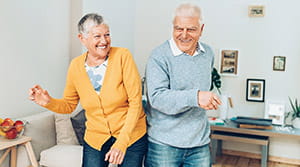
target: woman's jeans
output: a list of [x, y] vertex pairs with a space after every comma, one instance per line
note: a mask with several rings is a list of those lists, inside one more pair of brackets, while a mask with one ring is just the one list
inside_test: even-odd
[[[85, 142], [84, 141], [83, 148], [83, 158], [82, 167], [107, 167], [109, 163], [108, 161], [104, 161], [105, 155], [110, 149], [116, 140], [116, 138], [112, 137], [102, 146], [102, 147], [100, 151], [95, 149], [90, 146]], [[123, 161], [121, 165], [117, 165], [120, 167], [142, 167], [143, 159], [147, 151], [147, 146], [148, 142], [147, 139], [147, 135], [145, 135], [134, 143], [129, 147], [127, 148], [125, 156]]]
[[166, 145], [158, 144], [149, 141], [148, 146], [148, 153], [147, 151], [145, 166], [148, 167], [209, 167], [211, 166], [210, 159], [210, 151], [209, 146], [208, 144], [200, 147], [186, 148], [179, 148]]

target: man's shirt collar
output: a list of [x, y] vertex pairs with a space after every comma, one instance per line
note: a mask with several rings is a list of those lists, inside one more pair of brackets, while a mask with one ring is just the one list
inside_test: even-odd
[[[177, 47], [177, 46], [173, 38], [172, 37], [169, 41], [170, 47], [172, 52], [174, 56], [178, 56], [184, 53]], [[198, 42], [198, 46], [194, 54], [192, 55], [194, 56], [198, 54], [199, 54], [200, 51], [205, 52], [205, 50], [203, 46], [202, 47], [201, 43]]]

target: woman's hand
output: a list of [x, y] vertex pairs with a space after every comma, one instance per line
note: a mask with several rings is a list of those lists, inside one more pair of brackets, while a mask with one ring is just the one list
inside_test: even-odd
[[108, 153], [106, 153], [105, 157], [105, 161], [107, 161], [108, 159], [109, 163], [114, 164], [121, 164], [123, 161], [125, 155], [124, 154], [122, 151], [116, 148], [112, 148]]
[[38, 85], [34, 85], [33, 87], [29, 89], [29, 98], [30, 100], [35, 102], [37, 104], [43, 106], [49, 103], [50, 102], [50, 98], [51, 98], [47, 91], [43, 89]]

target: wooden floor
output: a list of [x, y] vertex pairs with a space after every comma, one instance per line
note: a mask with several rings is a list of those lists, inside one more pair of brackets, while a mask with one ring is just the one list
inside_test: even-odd
[[[217, 162], [211, 167], [261, 167], [260, 160], [258, 159], [253, 159], [242, 157], [227, 155], [217, 156]], [[268, 167], [300, 167], [300, 165], [287, 164], [283, 163], [275, 162], [270, 161], [269, 163], [268, 161]]]

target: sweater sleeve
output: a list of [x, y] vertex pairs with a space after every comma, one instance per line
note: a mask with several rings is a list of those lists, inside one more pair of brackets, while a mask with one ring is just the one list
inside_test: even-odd
[[129, 106], [126, 117], [125, 123], [120, 132], [115, 143], [112, 147], [113, 148], [118, 148], [125, 153], [130, 141], [132, 131], [134, 130], [136, 126], [140, 116], [143, 114], [142, 104], [141, 89], [141, 81], [136, 65], [130, 52], [126, 49], [125, 53], [122, 57], [123, 80], [126, 91], [128, 96], [128, 100]]
[[170, 89], [170, 78], [168, 66], [166, 60], [160, 56], [155, 55], [153, 52], [148, 61], [146, 69], [146, 79], [148, 94], [148, 99], [152, 107], [167, 115], [175, 115], [184, 112], [191, 107], [198, 107], [198, 89], [194, 89], [174, 90]]
[[79, 97], [74, 85], [72, 81], [73, 80], [74, 68], [74, 63], [71, 63], [70, 67], [69, 67], [66, 81], [66, 85], [64, 90], [64, 94], [62, 99], [51, 98], [49, 103], [44, 106], [46, 108], [54, 112], [59, 113], [64, 113], [62, 114], [70, 113], [74, 111], [79, 101]]

